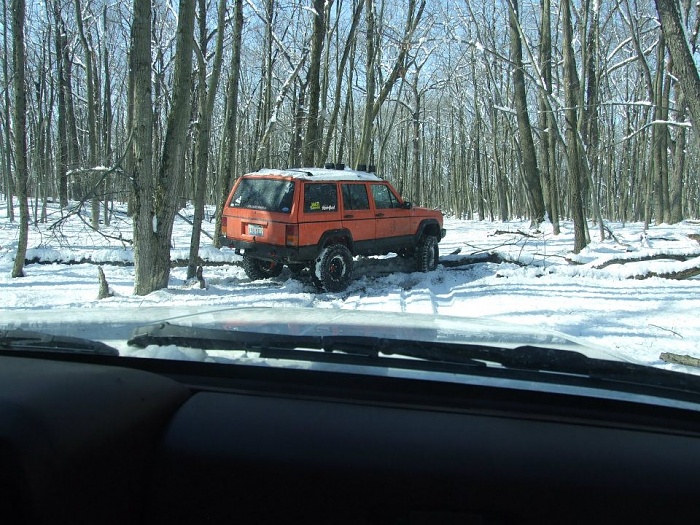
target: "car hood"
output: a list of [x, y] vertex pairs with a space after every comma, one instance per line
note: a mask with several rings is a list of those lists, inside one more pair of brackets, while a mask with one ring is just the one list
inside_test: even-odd
[[619, 361], [631, 361], [615, 353], [583, 342], [572, 337], [540, 327], [527, 326], [490, 319], [389, 312], [309, 308], [211, 308], [179, 307], [142, 307], [111, 309], [73, 309], [42, 311], [39, 316], [35, 311], [12, 311], [4, 313], [0, 329], [22, 329], [83, 338], [100, 341], [116, 348], [125, 356], [134, 351], [126, 343], [135, 329], [147, 325], [166, 322], [182, 326], [252, 331], [266, 333], [312, 336], [362, 336], [432, 342], [476, 344], [505, 348], [536, 346], [575, 351], [591, 358]]

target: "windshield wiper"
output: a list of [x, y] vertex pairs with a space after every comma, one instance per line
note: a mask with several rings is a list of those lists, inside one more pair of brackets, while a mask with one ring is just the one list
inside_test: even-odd
[[[458, 373], [462, 372], [503, 377], [503, 372], [511, 372], [522, 378], [532, 379], [531, 372], [538, 372], [537, 380], [556, 382], [567, 376], [573, 383], [583, 379], [586, 385], [607, 388], [616, 383], [649, 387], [658, 387], [684, 392], [700, 393], [700, 377], [678, 373], [634, 363], [593, 358], [576, 351], [540, 346], [523, 345], [514, 348], [491, 344], [405, 340], [371, 336], [343, 335], [303, 335], [267, 333], [180, 326], [162, 323], [135, 330], [128, 344], [144, 347], [148, 345], [171, 345], [222, 350], [246, 350], [259, 352], [261, 358], [304, 360], [312, 362], [345, 363], [376, 366], [388, 366], [400, 368]], [[394, 355], [412, 359], [392, 359]]]
[[21, 330], [0, 330], [0, 351], [8, 350], [15, 352], [49, 352], [89, 354], [115, 356], [119, 355], [118, 350], [104, 343], [81, 338], [66, 336], [58, 336], [40, 332]]
[[[324, 362], [378, 365], [377, 358], [393, 354], [425, 360], [433, 360], [448, 366], [450, 362], [423, 350], [414, 352], [404, 352], [401, 346], [404, 341], [370, 336], [340, 335], [300, 335], [267, 333], [251, 331], [229, 330], [180, 326], [164, 322], [159, 324], [137, 328], [127, 344], [140, 347], [172, 345], [210, 350], [253, 351], [259, 353], [260, 358], [305, 360], [315, 362]], [[458, 363], [464, 365], [484, 367], [486, 363], [470, 358], [458, 358]], [[422, 368], [408, 361], [397, 366], [407, 368]], [[429, 348], [433, 343], [424, 343]]]

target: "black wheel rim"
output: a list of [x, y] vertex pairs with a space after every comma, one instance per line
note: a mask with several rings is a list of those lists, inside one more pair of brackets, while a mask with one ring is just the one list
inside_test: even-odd
[[260, 264], [260, 268], [262, 272], [269, 273], [273, 271], [274, 271], [276, 264], [275, 262], [269, 261], [262, 261]]
[[329, 277], [335, 281], [339, 281], [344, 275], [346, 271], [346, 267], [345, 262], [340, 256], [335, 256], [329, 261], [328, 270]]

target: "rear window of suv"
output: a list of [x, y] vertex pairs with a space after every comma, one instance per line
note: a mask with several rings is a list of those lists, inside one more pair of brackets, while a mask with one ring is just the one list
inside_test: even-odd
[[293, 182], [285, 180], [273, 179], [243, 178], [238, 185], [230, 203], [230, 207], [237, 208], [244, 208], [283, 213], [290, 213], [294, 197], [294, 192], [295, 186]]

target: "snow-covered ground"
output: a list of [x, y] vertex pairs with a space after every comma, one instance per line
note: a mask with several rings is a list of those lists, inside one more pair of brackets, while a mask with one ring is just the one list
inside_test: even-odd
[[[591, 225], [592, 242], [580, 255], [573, 256], [573, 224], [564, 221], [561, 234], [553, 237], [551, 225], [545, 223], [538, 232], [530, 231], [528, 221], [486, 222], [446, 219], [447, 236], [440, 245], [441, 264], [435, 272], [415, 273], [406, 261], [392, 256], [355, 260], [355, 279], [343, 293], [320, 293], [308, 279], [295, 280], [286, 270], [279, 278], [251, 283], [238, 263], [241, 259], [228, 249], [215, 250], [204, 235], [200, 254], [208, 263], [204, 268], [206, 289], [185, 281], [185, 267], [173, 268], [169, 287], [144, 297], [133, 295], [133, 253], [125, 239], [131, 239], [131, 222], [120, 208], [109, 226], [96, 233], [75, 215], [57, 226], [61, 211], [50, 205], [48, 222], [31, 226], [27, 259], [35, 261], [25, 267], [26, 277], [13, 280], [10, 275], [18, 237], [18, 225], [7, 220], [6, 203], [0, 200], [0, 318], [8, 312], [39, 316], [45, 311], [65, 308], [110, 309], [115, 313], [130, 307], [153, 306], [225, 307], [276, 306], [390, 311], [474, 317], [556, 330], [636, 360], [658, 366], [687, 371], [683, 366], [665, 364], [658, 358], [663, 351], [700, 357], [700, 277], [678, 280], [656, 277], [637, 279], [650, 273], [663, 274], [700, 266], [700, 221], [687, 221], [677, 225], [653, 226], [645, 233], [642, 224], [607, 224], [615, 236], [600, 242], [596, 227]], [[190, 225], [178, 216], [173, 237], [172, 260], [188, 258]], [[114, 296], [98, 301], [97, 264], [102, 267]], [[484, 262], [465, 264], [472, 255], [496, 253], [509, 262]], [[613, 259], [644, 259], [638, 262], [606, 264]], [[213, 222], [206, 221], [204, 229], [213, 235]], [[181, 215], [190, 218], [193, 210], [183, 209]], [[664, 253], [670, 258], [650, 259]]]

